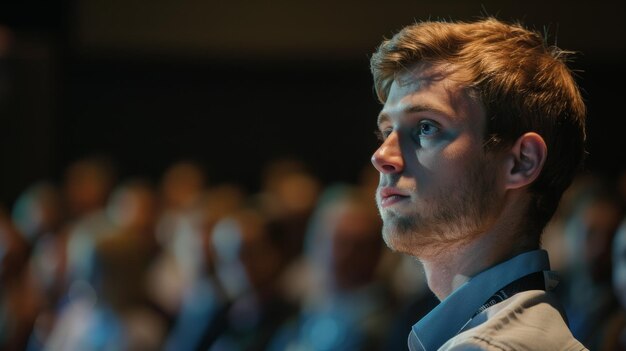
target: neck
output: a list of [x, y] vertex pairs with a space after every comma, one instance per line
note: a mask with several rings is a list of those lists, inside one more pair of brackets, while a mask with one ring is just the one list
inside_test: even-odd
[[498, 221], [490, 229], [469, 242], [461, 242], [448, 245], [444, 249], [419, 256], [423, 264], [426, 275], [428, 286], [439, 299], [443, 300], [464, 283], [472, 277], [485, 270], [509, 259], [521, 253], [539, 248], [538, 244], [532, 240], [528, 234], [514, 228], [520, 228], [521, 221]]

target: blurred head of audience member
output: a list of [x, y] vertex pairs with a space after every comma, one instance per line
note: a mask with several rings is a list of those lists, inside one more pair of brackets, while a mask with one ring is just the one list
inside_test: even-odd
[[5, 209], [0, 206], [0, 350], [22, 350], [26, 348], [27, 341], [41, 304], [41, 297], [36, 289], [36, 285], [28, 268], [28, 261], [30, 250], [29, 245], [13, 224]]
[[558, 207], [553, 217], [544, 229], [541, 240], [541, 244], [542, 248], [548, 251], [551, 268], [556, 271], [566, 273], [571, 270], [573, 266], [577, 264], [575, 256], [571, 251], [575, 245], [570, 245], [575, 242], [569, 238], [571, 235], [567, 233], [566, 227], [575, 217], [574, 213], [582, 200], [588, 196], [590, 189], [595, 188], [598, 181], [595, 177], [590, 174], [581, 173], [576, 176], [568, 189], [564, 192]]
[[[215, 274], [216, 260], [217, 255], [213, 243], [213, 230], [217, 222], [226, 216], [230, 215], [240, 208], [245, 199], [245, 194], [242, 188], [234, 184], [223, 184], [210, 187], [205, 191], [200, 200], [193, 216], [195, 227], [200, 236], [203, 255], [203, 267], [190, 285], [180, 292], [180, 301], [172, 328], [168, 335], [164, 350], [181, 350], [206, 349], [225, 328], [225, 314], [229, 307], [228, 297], [225, 292]], [[165, 294], [155, 294], [160, 303], [171, 304], [172, 296], [165, 296]], [[160, 286], [155, 289], [162, 292], [171, 288]]]
[[262, 174], [262, 190], [271, 197], [269, 204], [276, 207], [267, 208], [270, 212], [274, 210], [287, 215], [307, 214], [314, 208], [321, 186], [318, 179], [312, 174], [305, 163], [299, 160], [288, 158], [281, 158], [269, 162], [265, 167]]
[[264, 350], [276, 330], [293, 311], [292, 307], [287, 304], [277, 288], [277, 283], [284, 261], [280, 248], [280, 242], [283, 237], [282, 228], [276, 225], [257, 205], [253, 203], [218, 221], [214, 228], [213, 239], [216, 255], [216, 266], [218, 276], [233, 302], [228, 312], [226, 331], [214, 342], [210, 350]]
[[68, 214], [73, 219], [78, 219], [104, 207], [108, 198], [110, 192], [115, 183], [115, 170], [112, 162], [108, 159], [104, 157], [94, 156], [80, 159], [70, 164], [65, 173], [64, 182], [64, 193]]
[[606, 330], [608, 317], [613, 313], [617, 305], [611, 283], [612, 268], [611, 255], [613, 238], [624, 215], [623, 201], [617, 194], [614, 183], [605, 178], [595, 178], [586, 182], [586, 186], [572, 199], [574, 203], [564, 226], [568, 254], [567, 263], [567, 278], [559, 289], [563, 295], [562, 299], [573, 335], [590, 349], [598, 349]]
[[330, 263], [328, 275], [334, 288], [341, 291], [345, 291], [357, 289], [372, 283], [382, 254], [382, 241], [380, 233], [380, 220], [367, 199], [355, 192], [354, 194], [345, 194], [328, 205], [323, 211], [323, 231], [317, 235], [328, 236], [322, 240], [328, 240], [330, 247]]
[[33, 286], [40, 298], [40, 309], [36, 312], [37, 318], [37, 333], [47, 334], [51, 327], [54, 314], [60, 299], [65, 292], [66, 285], [65, 272], [65, 233], [62, 229], [65, 224], [66, 219], [63, 207], [63, 200], [59, 191], [51, 182], [39, 182], [30, 186], [19, 196], [14, 205], [12, 214], [13, 221], [25, 237], [31, 248], [28, 267], [28, 272], [23, 272], [23, 276], [30, 276], [33, 280]]
[[95, 245], [99, 239], [110, 234], [115, 230], [115, 226], [105, 211], [110, 194], [116, 182], [115, 170], [112, 160], [102, 156], [93, 156], [80, 159], [70, 164], [66, 170], [64, 181], [64, 198], [67, 205], [68, 221], [62, 231], [67, 231], [65, 279], [70, 283], [76, 280], [88, 280], [92, 274], [93, 266], [92, 262]]
[[25, 190], [17, 199], [12, 210], [12, 219], [15, 224], [30, 243], [34, 243], [37, 239], [46, 234], [55, 234], [62, 226], [64, 218], [61, 194], [54, 185], [48, 182], [40, 182], [34, 184]]
[[626, 311], [626, 218], [624, 218], [614, 237], [612, 251], [612, 260], [613, 265], [612, 278], [613, 287], [616, 296], [622, 308]]
[[[610, 285], [611, 269], [610, 253], [612, 240], [624, 213], [623, 201], [616, 193], [610, 181], [600, 178], [587, 181], [587, 186], [579, 191], [578, 195], [573, 200], [572, 209], [566, 221], [565, 229], [569, 255], [568, 260], [568, 267], [576, 273], [584, 275], [585, 279], [591, 279], [590, 283], [601, 285]], [[578, 275], [576, 279], [584, 278]]]
[[184, 293], [189, 289], [203, 272], [203, 258], [202, 239], [196, 221], [197, 211], [205, 185], [205, 174], [203, 168], [197, 163], [190, 161], [178, 161], [167, 168], [161, 178], [159, 186], [159, 212], [156, 227], [156, 237], [163, 251], [154, 270], [152, 281], [154, 294], [161, 305], [171, 313], [175, 313], [180, 307]]
[[[97, 262], [100, 266], [97, 271], [100, 280], [97, 290], [105, 301], [119, 314], [128, 330], [129, 341], [131, 345], [150, 345], [155, 347], [163, 340], [165, 329], [165, 316], [156, 308], [147, 289], [148, 272], [160, 250], [155, 237], [155, 226], [157, 202], [155, 191], [149, 183], [141, 179], [127, 181], [118, 187], [111, 196], [107, 210], [118, 228], [115, 233], [99, 241], [96, 249]], [[150, 335], [145, 335], [147, 330], [151, 331]]]
[[622, 221], [613, 239], [612, 254], [612, 277], [613, 289], [620, 306], [607, 319], [607, 326], [606, 331], [601, 338], [603, 341], [598, 350], [605, 351], [622, 351], [626, 350], [626, 216]]
[[215, 268], [216, 253], [213, 243], [213, 233], [215, 226], [219, 221], [242, 207], [246, 199], [246, 193], [240, 186], [233, 184], [219, 184], [206, 190], [201, 200], [195, 219], [200, 232], [205, 260], [205, 267], [208, 272], [214, 272]]
[[4, 209], [0, 206], [0, 293], [8, 282], [18, 276], [21, 272], [28, 259], [28, 244], [23, 236], [19, 232]]
[[275, 287], [274, 283], [280, 271], [283, 258], [279, 249], [281, 234], [277, 232], [278, 228], [259, 210], [246, 206], [240, 210], [219, 220], [215, 225], [212, 236], [213, 245], [216, 256], [216, 268], [221, 281], [229, 292], [232, 298], [236, 298], [250, 290], [260, 297], [272, 294]]
[[205, 185], [205, 173], [202, 167], [198, 163], [191, 161], [180, 161], [167, 168], [162, 177], [160, 189], [161, 193], [162, 207], [166, 210], [185, 210], [194, 206]]
[[376, 349], [380, 346], [390, 317], [388, 291], [377, 275], [383, 248], [380, 232], [381, 223], [370, 197], [364, 197], [364, 193], [357, 188], [344, 185], [337, 185], [329, 188], [323, 193], [312, 217], [307, 235], [306, 250], [310, 268], [299, 273], [300, 279], [306, 279], [313, 285], [308, 292], [299, 319], [282, 327], [272, 343], [272, 350], [291, 349], [322, 350], [351, 350]]
[[[153, 189], [146, 181], [140, 180], [129, 180], [115, 189], [110, 198], [107, 207], [107, 214], [115, 225], [122, 231], [127, 231], [131, 234], [148, 234], [153, 235], [154, 226], [156, 219], [156, 196]], [[152, 238], [144, 238], [148, 240]]]
[[83, 263], [90, 266], [85, 270], [91, 274], [72, 280], [68, 290], [67, 301], [62, 307], [55, 325], [46, 342], [51, 349], [96, 350], [105, 349], [148, 350], [157, 349], [165, 337], [167, 323], [166, 318], [155, 306], [147, 293], [147, 272], [158, 251], [153, 230], [156, 206], [156, 196], [153, 190], [144, 180], [130, 180], [117, 187], [114, 191], [107, 206], [107, 214], [110, 216], [115, 229], [107, 236], [99, 237], [94, 240], [93, 254]]
[[334, 290], [352, 290], [368, 284], [374, 280], [376, 270], [383, 252], [380, 230], [381, 222], [372, 201], [356, 188], [343, 185], [336, 185], [328, 188], [322, 195], [309, 224], [309, 229], [307, 235], [306, 252], [311, 263], [322, 275], [329, 289]]
[[281, 249], [289, 260], [296, 258], [302, 253], [304, 237], [308, 220], [314, 208], [321, 189], [320, 180], [311, 172], [303, 161], [289, 158], [280, 158], [268, 163], [262, 172], [262, 187], [260, 197], [266, 212], [283, 227], [285, 234]]

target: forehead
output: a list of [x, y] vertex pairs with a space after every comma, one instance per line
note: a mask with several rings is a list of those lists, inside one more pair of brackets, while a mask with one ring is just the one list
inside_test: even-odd
[[390, 119], [394, 119], [408, 113], [423, 111], [423, 110], [433, 112], [451, 120], [460, 120], [464, 118], [470, 118], [475, 122], [484, 122], [484, 108], [477, 98], [472, 97], [471, 91], [464, 82], [466, 78], [461, 70], [450, 65], [419, 63], [397, 74], [391, 85], [388, 97], [379, 116], [379, 123]]

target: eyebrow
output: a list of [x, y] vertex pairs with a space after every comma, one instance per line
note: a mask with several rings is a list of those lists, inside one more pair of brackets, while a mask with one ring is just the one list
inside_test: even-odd
[[[404, 114], [410, 114], [422, 112], [432, 112], [441, 115], [445, 116], [449, 116], [449, 114], [434, 106], [429, 104], [417, 104], [413, 105], [410, 105], [403, 109], [402, 112]], [[377, 122], [378, 125], [388, 120], [389, 120], [389, 115], [383, 112], [378, 115]]]

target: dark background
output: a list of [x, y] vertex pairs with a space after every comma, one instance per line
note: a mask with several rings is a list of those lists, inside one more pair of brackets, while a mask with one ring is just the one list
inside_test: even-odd
[[529, 1], [508, 4], [495, 1], [356, 1], [295, 1], [291, 0], [265, 1], [70, 0], [1, 2], [0, 17], [0, 203], [10, 206], [19, 192], [34, 181], [44, 179], [60, 180], [66, 166], [77, 158], [97, 153], [107, 155], [116, 161], [120, 177], [143, 176], [156, 180], [173, 161], [191, 158], [204, 164], [211, 182], [238, 182], [254, 192], [264, 163], [279, 156], [292, 156], [306, 161], [324, 182], [355, 180], [377, 145], [373, 132], [379, 107], [374, 96], [368, 65], [369, 56], [384, 37], [388, 37], [407, 24], [430, 17], [469, 21], [487, 13], [504, 20], [520, 20], [526, 25], [549, 34], [549, 41], [579, 53], [572, 62], [589, 108], [587, 170], [616, 176], [626, 168], [624, 123], [626, 30], [624, 1]]

